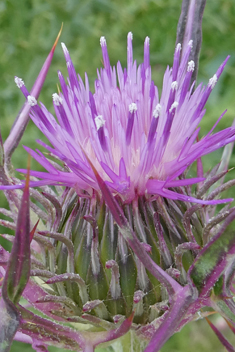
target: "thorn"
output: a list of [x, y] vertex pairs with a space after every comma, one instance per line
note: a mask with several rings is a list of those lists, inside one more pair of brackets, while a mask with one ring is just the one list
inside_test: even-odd
[[134, 309], [131, 314], [127, 319], [130, 323], [132, 322], [134, 317], [135, 311], [135, 309]]
[[62, 32], [63, 26], [63, 21], [60, 29], [60, 30], [54, 43], [52, 48], [52, 52], [53, 54], [55, 49], [57, 45], [57, 44]]
[[235, 335], [235, 327], [230, 323], [232, 322], [228, 321], [225, 317], [223, 317], [231, 330], [232, 330], [232, 331]]
[[32, 240], [36, 230], [39, 222], [40, 220], [39, 218], [38, 220], [34, 226], [30, 233], [30, 244]]

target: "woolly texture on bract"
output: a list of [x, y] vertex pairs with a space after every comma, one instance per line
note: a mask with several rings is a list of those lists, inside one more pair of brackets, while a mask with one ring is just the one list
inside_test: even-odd
[[164, 77], [161, 98], [159, 98], [158, 90], [151, 78], [151, 71], [149, 49], [149, 37], [144, 40], [144, 62], [137, 67], [136, 61], [133, 62], [132, 33], [127, 35], [127, 69], [122, 69], [119, 61], [116, 68], [110, 66], [105, 37], [100, 40], [103, 57], [104, 68], [97, 72], [98, 78], [95, 82], [95, 94], [90, 91], [87, 75], [85, 75], [85, 86], [80, 76], [76, 74], [67, 48], [62, 44], [69, 74], [68, 85], [59, 71], [59, 76], [62, 92], [53, 94], [53, 102], [58, 122], [42, 103], [40, 108], [34, 97], [30, 96], [22, 80], [16, 77], [16, 83], [23, 92], [32, 108], [31, 118], [52, 144], [53, 148], [38, 140], [50, 153], [61, 160], [69, 168], [62, 170], [50, 163], [40, 151], [34, 151], [27, 147], [25, 148], [48, 172], [31, 171], [31, 175], [42, 180], [31, 182], [31, 186], [60, 184], [75, 188], [78, 194], [84, 194], [85, 190], [90, 196], [93, 189], [99, 192], [99, 186], [90, 165], [89, 159], [101, 177], [109, 186], [113, 194], [119, 194], [124, 202], [130, 203], [136, 196], [147, 195], [158, 195], [168, 198], [207, 204], [215, 204], [226, 200], [205, 201], [174, 192], [168, 188], [190, 185], [202, 181], [201, 177], [179, 180], [178, 177], [197, 159], [235, 140], [235, 127], [228, 128], [212, 135], [215, 125], [206, 136], [198, 140], [199, 127], [197, 127], [205, 113], [204, 107], [209, 96], [224, 68], [228, 58], [222, 64], [206, 86], [200, 85], [193, 91], [194, 84], [189, 86], [195, 62], [188, 61], [193, 43], [189, 42], [181, 59], [181, 44], [176, 46], [172, 68], [167, 68]]

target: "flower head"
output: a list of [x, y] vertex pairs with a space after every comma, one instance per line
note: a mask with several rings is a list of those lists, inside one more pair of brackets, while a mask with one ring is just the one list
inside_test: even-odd
[[75, 188], [79, 195], [85, 191], [91, 197], [94, 190], [99, 193], [99, 185], [88, 161], [89, 159], [101, 177], [106, 183], [114, 195], [118, 194], [125, 203], [131, 203], [136, 197], [158, 195], [172, 199], [199, 202], [204, 202], [169, 190], [173, 187], [186, 186], [203, 180], [199, 178], [178, 180], [184, 171], [198, 158], [223, 146], [235, 139], [235, 128], [229, 128], [213, 135], [213, 128], [203, 139], [197, 140], [199, 132], [198, 126], [205, 113], [204, 107], [209, 96], [223, 70], [228, 58], [222, 64], [206, 86], [200, 84], [193, 92], [194, 84], [190, 87], [190, 82], [195, 63], [189, 59], [193, 41], [190, 41], [181, 59], [181, 45], [176, 46], [172, 68], [167, 68], [164, 77], [161, 97], [159, 97], [158, 90], [151, 78], [149, 47], [150, 42], [147, 36], [144, 45], [144, 61], [139, 67], [133, 59], [132, 40], [133, 36], [130, 32], [127, 37], [127, 69], [123, 70], [119, 61], [116, 68], [110, 65], [105, 37], [101, 37], [100, 41], [103, 56], [104, 68], [98, 71], [98, 77], [95, 83], [95, 94], [91, 93], [86, 75], [84, 84], [80, 76], [76, 73], [66, 46], [62, 44], [68, 70], [68, 85], [59, 71], [59, 76], [62, 92], [53, 94], [53, 100], [57, 121], [43, 105], [39, 107], [34, 97], [30, 96], [21, 79], [16, 78], [16, 82], [32, 107], [31, 118], [54, 147], [50, 147], [43, 142], [37, 141], [53, 155], [67, 165], [67, 171], [62, 171], [44, 157], [41, 153], [26, 149], [48, 172], [33, 171], [32, 175], [42, 179], [30, 185], [60, 184]]
[[[105, 37], [100, 38], [104, 67], [98, 73], [94, 95], [90, 90], [87, 75], [84, 82], [76, 73], [67, 48], [62, 44], [69, 75], [67, 83], [59, 71], [61, 93], [52, 95], [56, 118], [28, 92], [22, 79], [15, 77], [16, 84], [22, 91], [31, 107], [31, 118], [50, 142], [52, 147], [40, 141], [54, 159], [47, 159], [42, 152], [24, 147], [48, 172], [31, 171], [32, 181], [27, 180], [17, 227], [15, 244], [21, 243], [20, 252], [16, 244], [11, 255], [1, 248], [0, 252], [3, 302], [9, 310], [15, 304], [17, 323], [16, 329], [28, 336], [35, 347], [44, 349], [50, 344], [78, 350], [91, 351], [100, 343], [110, 341], [133, 329], [139, 341], [152, 339], [145, 352], [157, 351], [171, 335], [191, 320], [197, 319], [201, 309], [210, 306], [234, 323], [235, 309], [231, 296], [234, 272], [234, 261], [229, 261], [235, 252], [234, 235], [224, 229], [235, 219], [235, 210], [226, 205], [219, 213], [215, 212], [216, 205], [230, 200], [221, 200], [216, 197], [235, 182], [221, 185], [213, 190], [212, 186], [226, 174], [226, 166], [220, 173], [217, 166], [204, 178], [201, 163], [201, 157], [235, 140], [235, 127], [212, 134], [216, 124], [207, 135], [200, 139], [198, 126], [205, 113], [204, 107], [210, 94], [221, 74], [228, 59], [221, 65], [206, 86], [190, 84], [195, 65], [189, 58], [193, 43], [189, 41], [181, 55], [181, 44], [176, 45], [172, 69], [167, 68], [164, 76], [161, 97], [151, 78], [149, 47], [150, 42], [147, 36], [144, 45], [144, 61], [139, 67], [133, 59], [132, 41], [133, 37], [130, 32], [127, 37], [127, 68], [123, 70], [119, 61], [116, 68], [110, 66]], [[43, 222], [43, 229], [34, 228], [29, 232], [29, 205]], [[33, 307], [46, 315], [48, 320], [17, 304], [21, 293]], [[98, 331], [89, 332], [67, 327], [70, 322], [77, 323], [98, 326]], [[22, 258], [21, 253], [25, 254], [32, 265], [21, 265], [16, 272], [17, 260], [11, 259], [15, 254]], [[186, 178], [188, 168], [197, 160], [198, 164], [198, 177]], [[32, 196], [42, 207], [29, 202], [29, 185], [43, 188], [43, 193], [31, 189]], [[27, 238], [32, 241], [29, 260], [29, 240], [25, 246], [22, 218], [27, 222]], [[20, 184], [10, 185], [6, 175], [7, 184], [0, 189], [23, 188]], [[15, 286], [16, 297], [7, 293], [5, 288]], [[13, 220], [12, 226], [16, 226], [15, 212], [6, 212]], [[190, 186], [195, 183], [199, 183], [195, 197]], [[20, 279], [24, 269], [28, 277], [22, 283]], [[43, 187], [56, 184], [55, 188]], [[202, 314], [210, 314], [205, 310]]]

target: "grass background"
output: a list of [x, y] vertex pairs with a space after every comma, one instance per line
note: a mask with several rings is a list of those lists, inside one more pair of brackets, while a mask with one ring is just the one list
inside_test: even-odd
[[[0, 0], [0, 123], [3, 140], [5, 140], [16, 117], [24, 101], [22, 94], [16, 87], [14, 81], [15, 75], [23, 78], [28, 89], [30, 90], [63, 22], [64, 26], [60, 42], [65, 42], [69, 50], [76, 69], [83, 78], [87, 71], [91, 87], [96, 75], [96, 68], [101, 66], [101, 52], [99, 42], [100, 36], [105, 35], [107, 41], [111, 64], [115, 65], [119, 59], [124, 67], [126, 63], [126, 37], [128, 32], [132, 30], [134, 37], [134, 55], [139, 64], [143, 58], [143, 43], [146, 36], [150, 36], [150, 41], [152, 73], [156, 84], [160, 89], [164, 71], [167, 65], [171, 65], [174, 51], [177, 24], [180, 13], [181, 5], [180, 0], [33, 0]], [[235, 26], [235, 11], [234, 0], [215, 0], [207, 2], [203, 22], [203, 40], [200, 59], [198, 82], [202, 81], [206, 83], [226, 56], [230, 54], [230, 59], [223, 74], [215, 88], [207, 104], [207, 112], [201, 124], [201, 136], [209, 130], [224, 110], [229, 109], [218, 128], [222, 129], [230, 126], [235, 116], [235, 48], [234, 44]], [[189, 325], [169, 340], [161, 352], [175, 352], [188, 351], [197, 352], [211, 351], [218, 352], [224, 350], [204, 321], [199, 321]], [[57, 70], [61, 70], [66, 76], [66, 67], [62, 51], [58, 44], [40, 99], [52, 112], [52, 101], [51, 96], [57, 89]], [[27, 155], [22, 146], [24, 144], [35, 148], [35, 138], [42, 138], [41, 132], [30, 122], [22, 141], [13, 156], [13, 167], [26, 167]], [[203, 161], [207, 170], [218, 162], [222, 151], [216, 151]], [[11, 352], [32, 351], [32, 347], [15, 342], [12, 347]], [[231, 166], [235, 166], [235, 155], [231, 160]], [[3, 195], [1, 196], [0, 205], [4, 205]], [[32, 168], [38, 167], [33, 161]], [[230, 177], [234, 177], [234, 173], [230, 172]], [[59, 350], [50, 348], [50, 352]]]

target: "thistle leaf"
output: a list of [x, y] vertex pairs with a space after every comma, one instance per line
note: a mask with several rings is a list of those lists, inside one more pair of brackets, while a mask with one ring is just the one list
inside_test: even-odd
[[28, 281], [30, 273], [30, 229], [29, 206], [29, 169], [28, 172], [25, 187], [23, 194], [19, 211], [15, 237], [5, 276], [2, 291], [2, 295], [5, 302], [10, 300], [13, 304], [17, 304], [19, 301], [22, 293]]
[[11, 343], [18, 328], [20, 319], [19, 313], [15, 305], [19, 302], [22, 293], [28, 281], [30, 273], [30, 231], [29, 208], [29, 165], [28, 170], [25, 187], [21, 202], [21, 206], [19, 210], [18, 219], [14, 242], [7, 266], [3, 284], [2, 287], [2, 298], [0, 302], [0, 310], [1, 314], [0, 325], [0, 350], [3, 352], [9, 351]]

